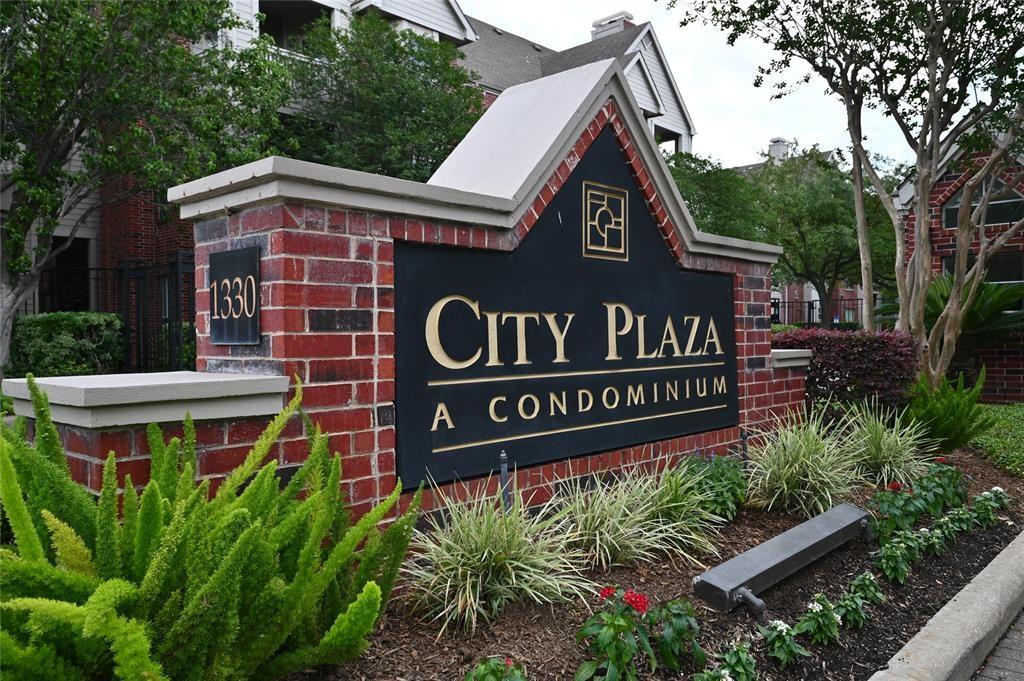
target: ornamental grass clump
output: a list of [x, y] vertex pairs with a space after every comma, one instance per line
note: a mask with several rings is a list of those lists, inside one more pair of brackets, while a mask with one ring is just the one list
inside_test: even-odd
[[916, 421], [901, 421], [901, 413], [894, 409], [887, 409], [869, 401], [855, 406], [850, 410], [849, 431], [845, 438], [849, 453], [858, 462], [861, 476], [870, 481], [884, 485], [894, 482], [908, 484], [928, 470], [929, 462], [928, 452], [936, 445], [927, 439], [924, 425]]
[[628, 565], [655, 560], [658, 556], [669, 554], [697, 562], [693, 555], [715, 551], [711, 539], [717, 519], [705, 508], [709, 493], [700, 487], [698, 476], [683, 472], [657, 477], [635, 469], [615, 478], [597, 479], [588, 487], [580, 478], [570, 481], [559, 498], [565, 515], [565, 527], [569, 545], [583, 555], [585, 564], [605, 571], [614, 565]]
[[593, 590], [591, 583], [581, 575], [582, 555], [570, 543], [564, 514], [550, 501], [536, 513], [529, 511], [517, 492], [508, 509], [503, 508], [499, 499], [482, 491], [463, 503], [450, 499], [438, 488], [433, 492], [446, 511], [428, 517], [428, 528], [413, 532], [412, 555], [402, 569], [408, 579], [409, 595], [414, 605], [441, 624], [441, 634], [451, 625], [473, 631], [480, 622], [492, 620], [511, 602], [524, 602], [546, 604], [564, 601]]
[[859, 480], [858, 462], [848, 454], [843, 437], [848, 430], [846, 418], [842, 418], [831, 424], [826, 424], [823, 412], [813, 412], [802, 420], [792, 423], [777, 421], [774, 428], [759, 433], [757, 441], [751, 449], [748, 482], [748, 502], [756, 507], [791, 511], [808, 518], [825, 511], [832, 507], [840, 497], [850, 491]]
[[341, 458], [328, 452], [326, 435], [312, 433], [310, 455], [285, 488], [280, 490], [275, 461], [263, 463], [280, 433], [299, 407], [302, 388], [259, 438], [244, 461], [211, 495], [210, 482], [195, 480], [195, 429], [187, 418], [183, 438], [165, 442], [158, 428], [150, 428], [151, 478], [139, 498], [127, 476], [120, 516], [115, 454], [104, 465], [102, 490], [98, 501], [72, 480], [48, 410], [47, 399], [29, 380], [36, 409], [36, 440], [25, 440], [23, 424], [0, 428], [0, 500], [13, 529], [16, 550], [0, 551], [3, 671], [14, 678], [125, 679], [222, 680], [275, 679], [314, 665], [334, 663], [359, 655], [388, 597], [418, 514], [418, 494], [409, 511], [383, 531], [376, 528], [398, 499], [400, 487], [355, 523], [350, 522], [340, 496]]

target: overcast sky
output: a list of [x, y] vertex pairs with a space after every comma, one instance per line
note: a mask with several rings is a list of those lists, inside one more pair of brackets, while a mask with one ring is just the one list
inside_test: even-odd
[[[778, 136], [797, 141], [804, 148], [817, 144], [824, 148], [846, 148], [848, 143], [843, 106], [824, 92], [824, 88], [816, 79], [781, 100], [770, 100], [768, 89], [752, 87], [757, 65], [767, 63], [773, 53], [767, 48], [749, 41], [729, 47], [722, 32], [703, 26], [678, 27], [680, 10], [668, 10], [666, 0], [459, 0], [463, 12], [553, 49], [564, 49], [589, 40], [592, 21], [623, 9], [632, 13], [637, 23], [651, 20], [695, 125], [694, 152], [732, 166], [757, 162], [772, 137]], [[899, 160], [909, 160], [907, 148], [895, 127], [880, 116], [868, 115], [865, 122], [869, 150]]]

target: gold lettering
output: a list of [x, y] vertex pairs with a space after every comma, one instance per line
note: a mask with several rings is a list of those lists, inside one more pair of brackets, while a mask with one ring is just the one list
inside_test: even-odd
[[696, 378], [696, 387], [697, 397], [707, 397], [707, 377]]
[[[520, 397], [517, 406], [520, 417], [526, 420], [531, 420], [538, 415], [540, 408], [540, 401], [535, 395], [527, 393]], [[532, 412], [528, 413], [524, 408], [524, 404], [528, 398], [533, 404]]]
[[656, 381], [652, 384], [653, 390], [653, 402], [657, 403], [658, 401], [659, 403], [658, 383]]
[[489, 405], [489, 414], [492, 421], [496, 423], [502, 423], [508, 420], [508, 416], [498, 416], [496, 408], [498, 403], [507, 401], [506, 396], [500, 395], [491, 399]]
[[[620, 399], [620, 394], [614, 387], [608, 386], [602, 392], [602, 402], [606, 409], [612, 410], [618, 407]], [[614, 402], [609, 402], [609, 394], [614, 395]]]
[[667, 401], [671, 394], [671, 399], [675, 400], [679, 399], [678, 385], [678, 381], [674, 381], [670, 382], [666, 381], [664, 385], [665, 387], [665, 397]]
[[460, 295], [451, 295], [440, 299], [432, 306], [428, 313], [425, 326], [425, 336], [426, 344], [431, 355], [438, 364], [446, 368], [456, 370], [467, 368], [475, 363], [480, 357], [483, 350], [479, 348], [469, 359], [462, 361], [457, 360], [448, 355], [443, 346], [440, 339], [439, 324], [440, 318], [445, 306], [452, 302], [461, 302], [471, 309], [478, 320], [480, 316], [479, 306], [477, 302]]
[[565, 313], [565, 327], [559, 328], [556, 321], [557, 315], [554, 313], [544, 313], [543, 316], [549, 328], [555, 343], [555, 358], [552, 363], [568, 363], [565, 353], [565, 337], [570, 324], [576, 313]]
[[[633, 313], [627, 305], [619, 303], [603, 303], [607, 310], [607, 318], [608, 352], [606, 358], [607, 361], [618, 360], [622, 359], [617, 350], [617, 343], [618, 337], [626, 334], [631, 330], [633, 323]], [[623, 313], [623, 326], [620, 330], [616, 323], [617, 313], [620, 309]]]
[[557, 406], [562, 415], [567, 415], [567, 407], [566, 392], [562, 390], [560, 398], [555, 392], [549, 392], [549, 400], [550, 416], [555, 416], [555, 407]]
[[444, 402], [439, 402], [436, 409], [431, 431], [432, 432], [436, 431], [440, 422], [443, 421], [446, 425], [447, 429], [451, 430], [455, 428], [447, 408]]
[[518, 312], [514, 313], [502, 313], [501, 322], [503, 324], [509, 319], [515, 320], [517, 344], [517, 358], [513, 365], [524, 365], [531, 364], [527, 355], [526, 325], [526, 321], [529, 320], [539, 323], [539, 317], [538, 313]]
[[684, 386], [685, 384], [685, 398], [688, 399], [690, 398], [690, 379], [685, 379]]
[[637, 315], [638, 352], [637, 359], [646, 359], [659, 357], [657, 351], [653, 351], [648, 354], [645, 350], [645, 323], [646, 315]]
[[701, 353], [694, 350], [695, 341], [700, 320], [700, 316], [684, 316], [684, 325], [691, 320], [693, 321], [693, 325], [690, 330], [686, 348], [685, 355], [689, 356], [700, 355]]
[[634, 386], [631, 385], [627, 387], [627, 406], [636, 405], [641, 405], [645, 404], [644, 384], [638, 384]]
[[[593, 405], [593, 393], [587, 389], [578, 389], [578, 412], [582, 413], [590, 410]], [[584, 397], [586, 397], [586, 406], [584, 406]]]
[[682, 356], [673, 322], [671, 317], [667, 317], [658, 356], [665, 357], [665, 348], [666, 344], [670, 344], [672, 349], [672, 356], [677, 357]]
[[[713, 317], [709, 318], [709, 323], [706, 340], [702, 354], [723, 354], [723, 352], [716, 327]], [[717, 350], [713, 353], [708, 353], [707, 351], [708, 345], [713, 342]]]
[[717, 376], [714, 378], [713, 389], [713, 395], [726, 394], [727, 392], [726, 380], [724, 376]]
[[499, 353], [498, 334], [498, 326], [500, 313], [496, 312], [483, 312], [487, 325], [488, 347], [488, 360], [485, 366], [500, 366], [503, 364], [500, 359]]

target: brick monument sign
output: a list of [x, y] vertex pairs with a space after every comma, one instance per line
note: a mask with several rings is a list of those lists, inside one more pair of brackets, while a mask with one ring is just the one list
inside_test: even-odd
[[[112, 377], [44, 380], [79, 480], [96, 489], [103, 457], [111, 447], [121, 456], [119, 469], [144, 484], [148, 462], [142, 425], [147, 421], [178, 422], [188, 408], [199, 423], [199, 475], [217, 479], [241, 462], [269, 413], [280, 407], [292, 376], [302, 380], [305, 412], [330, 436], [330, 448], [341, 454], [347, 498], [357, 514], [388, 494], [400, 476], [406, 490], [429, 479], [451, 487], [456, 499], [490, 481], [503, 449], [515, 471], [517, 487], [534, 504], [550, 498], [557, 480], [643, 464], [658, 467], [698, 449], [725, 453], [747, 431], [802, 405], [807, 352], [770, 350], [770, 267], [780, 253], [776, 247], [701, 233], [695, 226], [616, 62], [609, 59], [505, 90], [426, 185], [275, 157], [175, 187], [168, 196], [196, 226], [197, 371], [109, 381]], [[308, 451], [302, 424], [297, 418], [273, 450], [283, 471]], [[20, 398], [22, 386], [11, 381], [4, 391]]]

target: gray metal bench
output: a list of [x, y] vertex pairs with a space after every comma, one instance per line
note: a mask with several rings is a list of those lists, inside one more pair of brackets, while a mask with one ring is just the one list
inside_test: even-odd
[[760, 613], [764, 608], [764, 602], [756, 595], [765, 590], [867, 530], [870, 513], [854, 505], [843, 503], [703, 573], [694, 581], [694, 594], [717, 610], [727, 612], [743, 602]]

